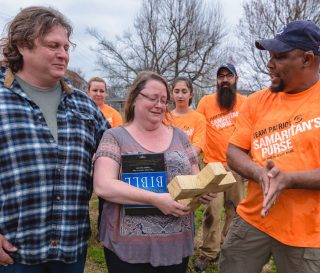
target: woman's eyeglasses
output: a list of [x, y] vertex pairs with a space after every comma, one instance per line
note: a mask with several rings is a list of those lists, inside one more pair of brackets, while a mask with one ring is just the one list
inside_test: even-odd
[[167, 105], [168, 104], [168, 100], [163, 98], [155, 97], [151, 97], [147, 95], [140, 92], [139, 94], [143, 96], [145, 98], [151, 102], [155, 104], [159, 102], [159, 103], [163, 105]]

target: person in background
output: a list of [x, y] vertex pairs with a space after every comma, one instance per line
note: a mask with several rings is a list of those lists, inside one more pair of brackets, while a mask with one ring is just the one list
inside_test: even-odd
[[177, 127], [183, 130], [188, 136], [190, 141], [193, 145], [195, 150], [198, 155], [203, 151], [205, 142], [206, 134], [206, 123], [205, 119], [203, 115], [193, 110], [189, 106], [191, 105], [193, 96], [193, 88], [191, 80], [185, 77], [177, 77], [172, 84], [172, 97], [175, 103], [175, 107], [170, 113], [165, 121], [166, 124]]
[[[89, 80], [88, 85], [87, 93], [90, 98], [96, 103], [103, 114], [104, 116], [107, 120], [112, 128], [119, 126], [123, 124], [122, 116], [121, 115], [117, 110], [110, 106], [104, 103], [107, 96], [107, 86], [105, 80], [99, 77], [94, 77]], [[102, 198], [98, 198], [98, 208], [99, 214], [98, 212], [97, 227], [99, 228], [100, 223], [103, 204], [103, 200]]]
[[20, 11], [9, 24], [7, 36], [1, 40], [1, 50], [4, 66], [0, 70], [0, 156], [1, 171], [0, 176], [0, 273], [56, 273], [60, 272], [83, 273], [86, 258], [87, 242], [90, 235], [89, 210], [88, 205], [92, 192], [91, 162], [102, 134], [109, 125], [96, 105], [88, 96], [81, 91], [75, 89], [63, 79], [69, 60], [70, 36], [73, 30], [67, 19], [58, 11], [52, 8], [38, 7], [28, 7]]
[[[199, 173], [198, 158], [186, 134], [178, 128], [163, 125], [163, 119], [167, 111], [167, 104], [170, 93], [166, 80], [156, 73], [148, 71], [144, 71], [139, 73], [129, 89], [125, 104], [125, 113], [126, 125], [106, 131], [101, 141], [94, 160], [94, 188], [97, 195], [106, 200], [103, 209], [100, 227], [99, 237], [104, 246], [106, 260], [109, 273], [129, 272], [134, 273], [185, 273], [187, 269], [188, 257], [193, 255], [193, 214], [188, 207], [173, 200], [169, 193], [157, 193], [129, 185], [119, 179], [122, 167], [121, 156], [127, 154], [145, 154], [164, 153], [168, 184], [176, 175], [190, 175]], [[163, 214], [130, 215], [125, 213], [125, 204], [138, 204], [151, 205], [159, 209]], [[213, 199], [214, 193], [199, 197], [201, 202], [206, 203]]]
[[88, 88], [87, 92], [89, 96], [99, 107], [101, 111], [110, 124], [112, 128], [116, 127], [123, 124], [122, 116], [121, 115], [117, 110], [110, 106], [104, 103], [107, 96], [107, 86], [105, 81], [101, 78], [97, 77], [94, 77], [89, 80], [88, 84]]
[[311, 21], [294, 21], [289, 23], [271, 39], [258, 40], [255, 44], [258, 49], [268, 51], [270, 56], [267, 65], [271, 80], [271, 86], [249, 96], [240, 111], [235, 131], [230, 140], [227, 156], [229, 166], [233, 169], [249, 179], [248, 195], [237, 207], [238, 216], [234, 219], [221, 251], [219, 273], [232, 273], [236, 272], [259, 273], [272, 254], [278, 273], [294, 272], [299, 273], [320, 273], [320, 128], [320, 84], [318, 71], [320, 62], [320, 28]]
[[[204, 163], [216, 162], [220, 162], [229, 170], [226, 160], [226, 154], [228, 141], [234, 130], [234, 126], [238, 115], [239, 108], [245, 100], [245, 97], [239, 94], [237, 90], [238, 75], [234, 65], [230, 63], [225, 63], [220, 66], [217, 71], [217, 92], [203, 97], [198, 104], [197, 110], [206, 117], [206, 144], [204, 150]], [[202, 226], [202, 240], [200, 246], [200, 255], [195, 262], [194, 267], [197, 272], [201, 272], [205, 270], [210, 262], [216, 261], [219, 255], [221, 245], [228, 231], [231, 222], [235, 214], [235, 210], [238, 204], [243, 197], [244, 193], [245, 181], [241, 176], [234, 172], [232, 172], [237, 182], [234, 186], [222, 193], [218, 193], [218, 197], [213, 200], [205, 210]], [[225, 211], [225, 219], [222, 232], [220, 226], [221, 211], [223, 207]]]

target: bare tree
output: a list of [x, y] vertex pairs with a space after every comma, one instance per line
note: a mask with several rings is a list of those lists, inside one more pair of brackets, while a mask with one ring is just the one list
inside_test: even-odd
[[266, 66], [268, 56], [266, 51], [257, 50], [255, 47], [255, 41], [259, 39], [271, 38], [290, 21], [299, 20], [311, 20], [317, 24], [320, 23], [320, 0], [251, 0], [243, 3], [244, 14], [237, 27], [237, 31], [241, 49], [238, 50], [242, 65], [241, 70], [242, 78], [246, 78], [246, 86], [253, 90], [258, 90], [267, 86], [267, 83], [269, 79], [266, 75], [268, 74]]
[[140, 70], [152, 70], [164, 76], [170, 81], [179, 75], [183, 75], [189, 77], [195, 85], [203, 87], [212, 87], [215, 77], [214, 73], [221, 57], [220, 45], [222, 38], [227, 34], [224, 30], [224, 21], [218, 4], [209, 7], [205, 1], [191, 0], [144, 0], [141, 8], [134, 22], [134, 28], [132, 32], [128, 31], [121, 38], [117, 37], [115, 43], [99, 35], [93, 28], [88, 30], [91, 35], [96, 38], [98, 44], [95, 50], [98, 56], [98, 64], [112, 84], [129, 85]]

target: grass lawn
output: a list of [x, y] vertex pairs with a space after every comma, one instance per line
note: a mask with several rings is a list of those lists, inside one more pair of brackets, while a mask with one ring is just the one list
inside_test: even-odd
[[90, 211], [91, 227], [92, 233], [91, 237], [89, 241], [89, 245], [88, 249], [87, 258], [85, 269], [85, 273], [96, 273], [107, 272], [107, 270], [104, 257], [103, 248], [96, 238], [97, 238], [97, 229], [98, 207], [98, 198], [94, 195], [93, 195], [90, 202]]
[[[108, 272], [106, 267], [104, 258], [103, 249], [96, 239], [97, 235], [97, 226], [98, 204], [98, 199], [94, 194], [90, 202], [90, 215], [91, 221], [92, 235], [90, 239], [85, 270], [85, 273], [104, 273]], [[200, 231], [202, 218], [204, 207], [202, 206], [196, 210], [195, 215], [195, 219], [196, 231], [197, 235], [195, 241], [195, 245], [197, 246], [201, 237], [199, 231]], [[263, 269], [262, 273], [275, 273], [277, 272], [272, 261], [271, 261]], [[210, 265], [206, 271], [206, 273], [218, 273], [217, 263], [212, 265]], [[197, 256], [197, 249], [196, 247], [195, 256], [191, 257], [189, 265], [189, 273], [194, 273], [193, 269], [193, 263]], [[124, 272], [118, 272], [121, 273], [126, 273]]]

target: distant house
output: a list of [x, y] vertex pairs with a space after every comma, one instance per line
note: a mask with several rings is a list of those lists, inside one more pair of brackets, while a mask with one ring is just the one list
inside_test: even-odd
[[124, 109], [124, 107], [125, 99], [123, 98], [117, 97], [119, 96], [115, 96], [111, 98], [107, 98], [107, 104], [111, 105], [110, 106], [114, 108], [121, 113], [123, 113]]
[[67, 70], [65, 74], [65, 77], [71, 82], [74, 87], [82, 91], [87, 92], [87, 83], [83, 77], [81, 76], [76, 72], [71, 70]]
[[123, 113], [124, 109], [125, 98], [127, 93], [128, 87], [128, 86], [117, 85], [113, 85], [108, 87], [108, 95], [106, 99], [107, 104], [108, 104], [114, 108], [121, 113]]
[[[67, 70], [65, 74], [65, 77], [71, 82], [73, 86], [85, 92], [87, 92], [88, 83], [87, 83], [85, 79], [76, 72], [75, 71]], [[109, 95], [110, 94], [110, 98], [109, 96], [106, 99], [106, 103], [114, 108], [119, 112], [123, 112], [123, 108], [125, 100], [125, 99], [113, 94], [115, 90], [108, 90]]]

